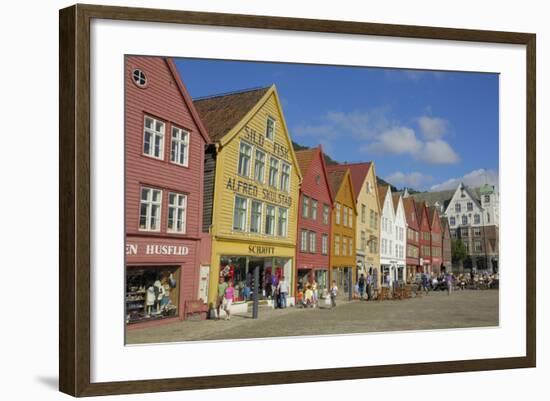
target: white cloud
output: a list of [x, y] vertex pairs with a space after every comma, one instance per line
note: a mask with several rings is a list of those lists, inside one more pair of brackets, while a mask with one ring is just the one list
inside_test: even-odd
[[459, 155], [456, 153], [448, 143], [442, 140], [437, 140], [433, 141], [429, 141], [423, 144], [422, 150], [418, 153], [416, 155], [417, 158], [427, 163], [432, 164], [453, 164], [457, 163], [460, 159]]
[[385, 180], [393, 185], [397, 186], [406, 187], [411, 187], [416, 189], [421, 187], [425, 184], [433, 180], [433, 176], [425, 175], [419, 172], [405, 173], [398, 171], [386, 177], [385, 176]]
[[439, 139], [444, 136], [448, 129], [448, 121], [442, 118], [436, 117], [422, 116], [417, 119], [422, 134], [425, 140], [434, 140]]
[[476, 169], [470, 172], [461, 177], [452, 178], [442, 183], [436, 184], [431, 186], [430, 191], [438, 191], [454, 189], [462, 182], [467, 186], [474, 187], [478, 187], [484, 185], [486, 182], [490, 185], [494, 185], [498, 187], [498, 181], [499, 175], [497, 170]]
[[369, 153], [394, 154], [409, 154], [413, 155], [418, 153], [422, 148], [422, 143], [417, 138], [414, 131], [409, 128], [401, 126], [396, 126], [386, 131], [379, 135], [375, 142], [363, 146], [362, 150]]

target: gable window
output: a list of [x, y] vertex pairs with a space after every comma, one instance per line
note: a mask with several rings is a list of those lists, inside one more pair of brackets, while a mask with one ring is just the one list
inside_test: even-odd
[[323, 206], [323, 224], [329, 224], [329, 217], [330, 209], [329, 205], [325, 204]]
[[171, 162], [187, 167], [188, 165], [189, 143], [189, 132], [186, 131], [177, 127], [172, 127], [171, 154]]
[[161, 121], [145, 115], [144, 122], [144, 133], [143, 154], [157, 159], [164, 160], [164, 141], [165, 123]]
[[270, 159], [269, 178], [269, 185], [275, 188], [277, 187], [277, 183], [279, 172], [279, 160], [275, 158], [271, 157]]
[[348, 225], [348, 207], [344, 206], [343, 207], [343, 224], [346, 228]]
[[490, 201], [490, 197], [489, 195], [485, 195], [484, 198], [485, 203], [489, 203]]
[[263, 206], [261, 202], [253, 200], [251, 204], [251, 213], [250, 232], [256, 233], [260, 233], [261, 232], [262, 210], [262, 206]]
[[311, 217], [313, 221], [317, 221], [317, 217], [318, 201], [313, 199], [311, 201]]
[[266, 130], [265, 132], [266, 138], [272, 141], [274, 140], [275, 126], [275, 119], [271, 117], [267, 117], [266, 124]]
[[238, 166], [238, 174], [247, 178], [250, 174], [250, 165], [252, 149], [252, 146], [244, 142], [241, 142], [240, 145], [239, 157]]
[[463, 225], [467, 225], [468, 223], [468, 216], [466, 215], [462, 215], [462, 223]]
[[162, 190], [144, 187], [141, 189], [140, 210], [139, 229], [145, 231], [160, 231], [161, 208], [162, 198]]
[[134, 69], [132, 72], [132, 79], [135, 84], [139, 87], [145, 87], [147, 83], [147, 78], [145, 74], [142, 70], [138, 69]]
[[316, 233], [311, 231], [310, 233], [309, 231], [309, 252], [312, 253], [316, 253]]
[[474, 214], [474, 224], [480, 224], [480, 215], [478, 214]]
[[288, 226], [288, 209], [284, 208], [279, 208], [278, 217], [278, 236], [282, 237], [286, 237], [287, 236]]
[[284, 162], [280, 164], [282, 165], [280, 181], [280, 188], [282, 191], [289, 192], [290, 182], [290, 165]]
[[234, 230], [242, 231], [246, 231], [246, 226], [247, 208], [248, 204], [247, 199], [237, 196], [235, 198], [234, 208], [233, 227]]
[[260, 183], [264, 183], [265, 173], [265, 160], [266, 156], [264, 152], [258, 149], [257, 148], [255, 152], [254, 175], [254, 179]]
[[303, 197], [302, 204], [302, 217], [305, 218], [309, 218], [309, 197], [308, 197], [304, 195]]
[[471, 202], [467, 202], [467, 210], [469, 211], [473, 211], [473, 203]]
[[453, 226], [455, 226], [456, 222], [456, 220], [454, 216], [452, 216], [451, 218], [450, 216], [449, 222], [450, 220], [450, 225]]
[[187, 196], [183, 194], [174, 193], [170, 192], [168, 196], [169, 197], [168, 208], [168, 222], [167, 231], [171, 232], [180, 233], [185, 233], [186, 229], [186, 210]]
[[341, 205], [338, 203], [336, 203], [335, 212], [336, 221], [334, 222], [338, 225], [339, 225], [341, 220]]
[[308, 231], [304, 230], [301, 230], [300, 247], [300, 251], [303, 252], [307, 252], [308, 248]]
[[271, 205], [267, 205], [266, 210], [265, 230], [265, 234], [272, 235], [274, 235], [275, 225], [275, 207]]
[[320, 185], [320, 175], [316, 175], [315, 179], [316, 185]]
[[460, 213], [461, 211], [461, 205], [460, 203], [456, 203], [455, 206], [455, 211], [456, 213]]

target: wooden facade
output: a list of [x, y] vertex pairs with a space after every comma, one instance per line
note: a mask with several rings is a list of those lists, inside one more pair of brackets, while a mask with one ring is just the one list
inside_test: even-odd
[[419, 224], [419, 245], [420, 267], [419, 271], [429, 274], [432, 268], [431, 263], [431, 231], [428, 213], [428, 209], [425, 202], [416, 202], [416, 211]]

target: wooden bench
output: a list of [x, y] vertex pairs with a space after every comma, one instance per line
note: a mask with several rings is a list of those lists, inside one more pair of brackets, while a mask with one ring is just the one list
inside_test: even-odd
[[208, 306], [202, 299], [198, 300], [189, 300], [184, 302], [184, 319], [186, 320], [190, 317], [192, 317], [198, 314], [201, 320], [207, 320]]

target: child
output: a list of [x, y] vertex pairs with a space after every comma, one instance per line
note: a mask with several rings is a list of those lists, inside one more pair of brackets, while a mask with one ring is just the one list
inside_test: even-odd
[[338, 292], [338, 288], [336, 285], [336, 281], [334, 280], [333, 279], [332, 284], [330, 291], [331, 304], [332, 308], [336, 307], [336, 297]]
[[305, 296], [305, 305], [308, 306], [313, 306], [313, 292], [311, 288], [311, 285], [308, 284], [306, 287]]

